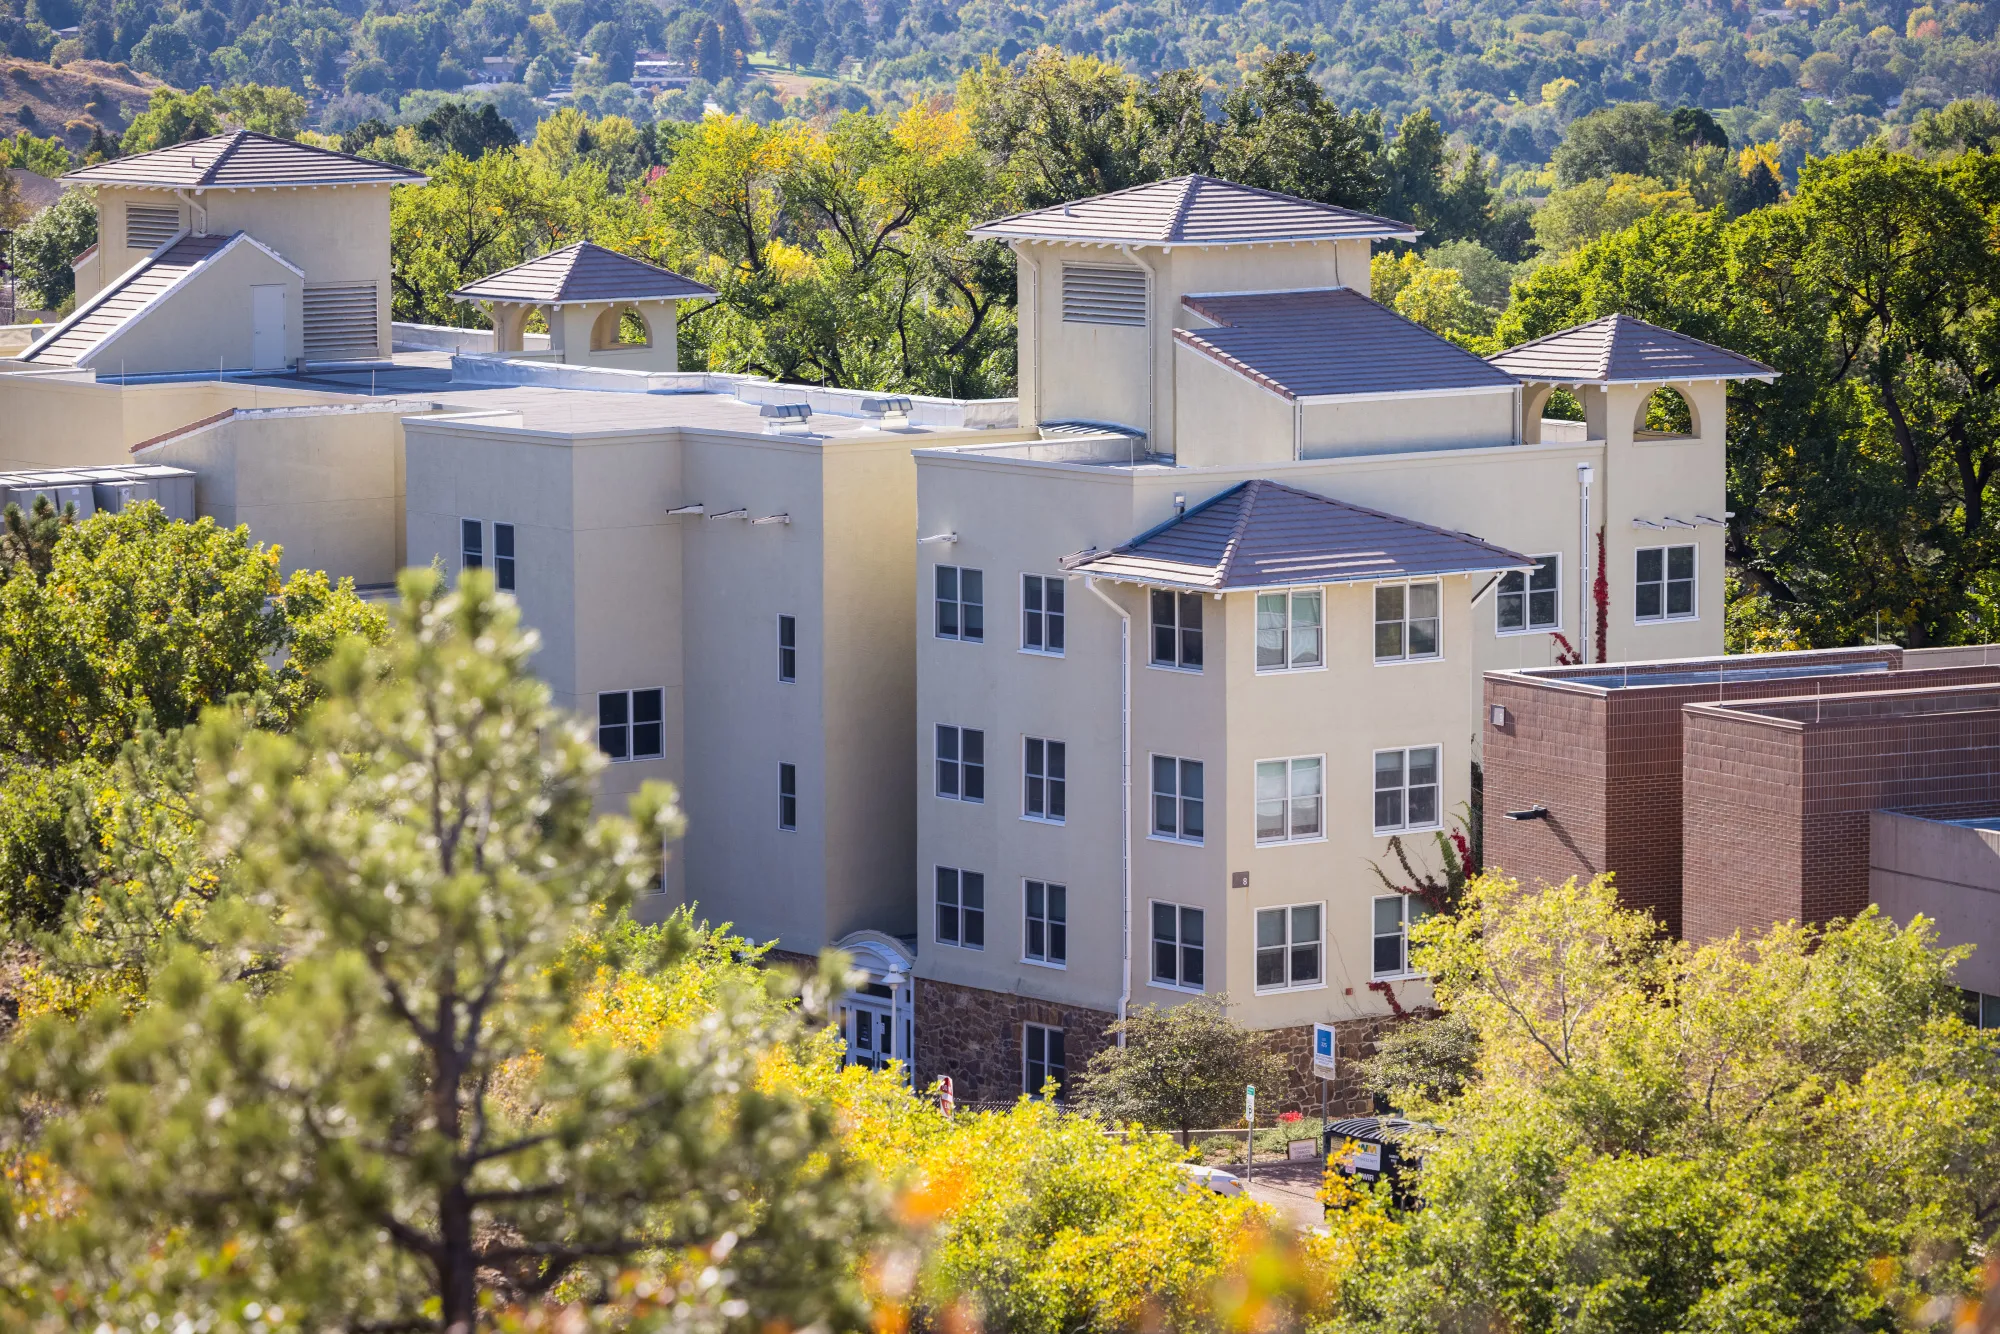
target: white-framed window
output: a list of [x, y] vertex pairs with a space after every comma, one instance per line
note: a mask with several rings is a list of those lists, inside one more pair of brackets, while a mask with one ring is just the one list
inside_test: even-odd
[[1440, 828], [1440, 747], [1434, 745], [1374, 752], [1374, 828], [1377, 834]]
[[1324, 837], [1324, 756], [1302, 756], [1256, 762], [1255, 770], [1256, 838], [1260, 844], [1315, 840]]
[[1318, 668], [1324, 665], [1323, 591], [1318, 588], [1259, 593], [1256, 602], [1256, 671], [1263, 672]]
[[778, 765], [778, 823], [781, 830], [797, 830], [797, 773], [795, 764], [782, 762]]
[[1378, 663], [1438, 658], [1441, 652], [1440, 616], [1441, 586], [1437, 580], [1377, 585], [1375, 591], [1375, 659]]
[[1066, 743], [1042, 738], [1026, 737], [1023, 749], [1023, 818], [1060, 824], [1066, 820]]
[[1394, 894], [1373, 898], [1373, 931], [1372, 976], [1377, 979], [1404, 976], [1410, 973], [1408, 929], [1432, 914], [1429, 905], [1413, 895]]
[[797, 639], [796, 618], [788, 614], [779, 614], [776, 623], [778, 680], [782, 683], [795, 683], [797, 679]]
[[1969, 1026], [1981, 1029], [1991, 1029], [2000, 1028], [2000, 996], [1961, 988], [1961, 998], [1964, 1022]]
[[1496, 593], [1496, 633], [1504, 635], [1527, 632], [1539, 632], [1559, 629], [1561, 622], [1560, 557], [1555, 554], [1535, 557], [1536, 567], [1533, 571], [1508, 571], [1501, 575]]
[[935, 730], [936, 764], [936, 795], [941, 798], [978, 803], [984, 800], [984, 735], [982, 730], [939, 724]]
[[482, 520], [475, 518], [463, 518], [461, 522], [461, 570], [482, 568], [485, 564], [484, 525]]
[[1202, 628], [1203, 614], [1202, 594], [1156, 589], [1150, 593], [1150, 612], [1152, 639], [1151, 663], [1155, 666], [1194, 671], [1203, 670]]
[[1199, 991], [1205, 987], [1205, 950], [1204, 909], [1153, 900], [1151, 905], [1153, 954], [1151, 980], [1156, 985]]
[[1153, 806], [1152, 833], [1154, 837], [1196, 844], [1204, 841], [1204, 777], [1202, 761], [1154, 754], [1151, 758]]
[[1024, 881], [1024, 960], [1053, 967], [1066, 966], [1066, 887], [1060, 884], [1031, 879]]
[[1053, 1081], [1055, 1085], [1054, 1099], [1061, 1102], [1064, 1096], [1065, 1064], [1064, 1029], [1027, 1022], [1023, 1035], [1024, 1068], [1023, 1075], [1023, 1091], [1031, 1097], [1040, 1098], [1046, 1085]]
[[978, 643], [983, 641], [983, 572], [978, 569], [938, 564], [934, 572], [935, 637]]
[[1027, 574], [1022, 576], [1022, 618], [1021, 647], [1023, 651], [1061, 657], [1065, 650], [1065, 583], [1062, 577]]
[[983, 950], [985, 941], [984, 922], [984, 873], [939, 865], [935, 870], [935, 932], [938, 943], [974, 950]]
[[598, 737], [600, 749], [613, 761], [660, 758], [663, 753], [663, 688], [642, 688], [598, 693]]
[[1639, 622], [1695, 618], [1698, 614], [1696, 599], [1697, 547], [1690, 544], [1639, 549], [1636, 554], [1635, 617]]
[[1261, 909], [1256, 912], [1255, 989], [1260, 992], [1323, 985], [1323, 904], [1313, 903]]

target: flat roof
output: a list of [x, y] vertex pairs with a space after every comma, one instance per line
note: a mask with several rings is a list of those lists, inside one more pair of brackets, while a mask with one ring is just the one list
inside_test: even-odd
[[1692, 658], [1497, 670], [1488, 672], [1487, 677], [1607, 691], [1784, 680], [1869, 673], [1892, 673], [1902, 669], [1902, 648], [1893, 645], [1751, 654], [1734, 654]]
[[1886, 719], [1948, 714], [2000, 712], [2000, 685], [1974, 684], [1920, 687], [1823, 695], [1802, 695], [1752, 700], [1691, 703], [1685, 707], [1696, 712], [1742, 717], [1761, 721], [1802, 725], [1851, 724]]

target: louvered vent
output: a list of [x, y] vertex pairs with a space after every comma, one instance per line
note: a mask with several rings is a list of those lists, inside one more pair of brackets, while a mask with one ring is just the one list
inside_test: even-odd
[[127, 204], [125, 211], [126, 248], [150, 251], [172, 240], [181, 230], [178, 208]]
[[1144, 327], [1146, 323], [1146, 275], [1138, 269], [1099, 267], [1065, 266], [1063, 270], [1063, 318], [1065, 322], [1074, 322]]
[[379, 351], [377, 288], [374, 284], [306, 286], [303, 293], [304, 353], [307, 359], [374, 358]]

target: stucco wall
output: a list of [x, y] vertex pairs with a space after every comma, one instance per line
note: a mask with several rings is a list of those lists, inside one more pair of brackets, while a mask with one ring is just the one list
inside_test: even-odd
[[1888, 811], [1876, 811], [1870, 818], [1870, 898], [1892, 919], [1905, 925], [1919, 912], [1934, 921], [1940, 946], [1972, 945], [1974, 953], [1957, 967], [1959, 985], [1988, 994], [2000, 994], [2000, 831], [1967, 827]]
[[0, 375], [0, 467], [19, 469], [122, 465], [131, 462], [131, 446], [232, 408], [299, 406], [353, 403], [353, 396], [212, 379], [135, 385], [98, 384], [34, 375]]
[[80, 362], [105, 375], [146, 375], [201, 370], [250, 370], [253, 365], [252, 285], [275, 285], [284, 289], [285, 338], [282, 365], [294, 364], [303, 351], [302, 284], [299, 274], [256, 245], [238, 241], [178, 286], [154, 301]]

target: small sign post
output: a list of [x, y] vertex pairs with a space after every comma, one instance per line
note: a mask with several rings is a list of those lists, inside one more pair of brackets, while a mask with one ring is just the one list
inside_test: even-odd
[[1254, 1085], [1246, 1085], [1244, 1118], [1246, 1126], [1246, 1153], [1245, 1180], [1249, 1179], [1254, 1161], [1254, 1129], [1256, 1098], [1256, 1089]]
[[1315, 1023], [1313, 1035], [1312, 1072], [1320, 1080], [1321, 1108], [1321, 1136], [1323, 1141], [1327, 1120], [1328, 1082], [1337, 1076], [1337, 1033], [1333, 1024]]

